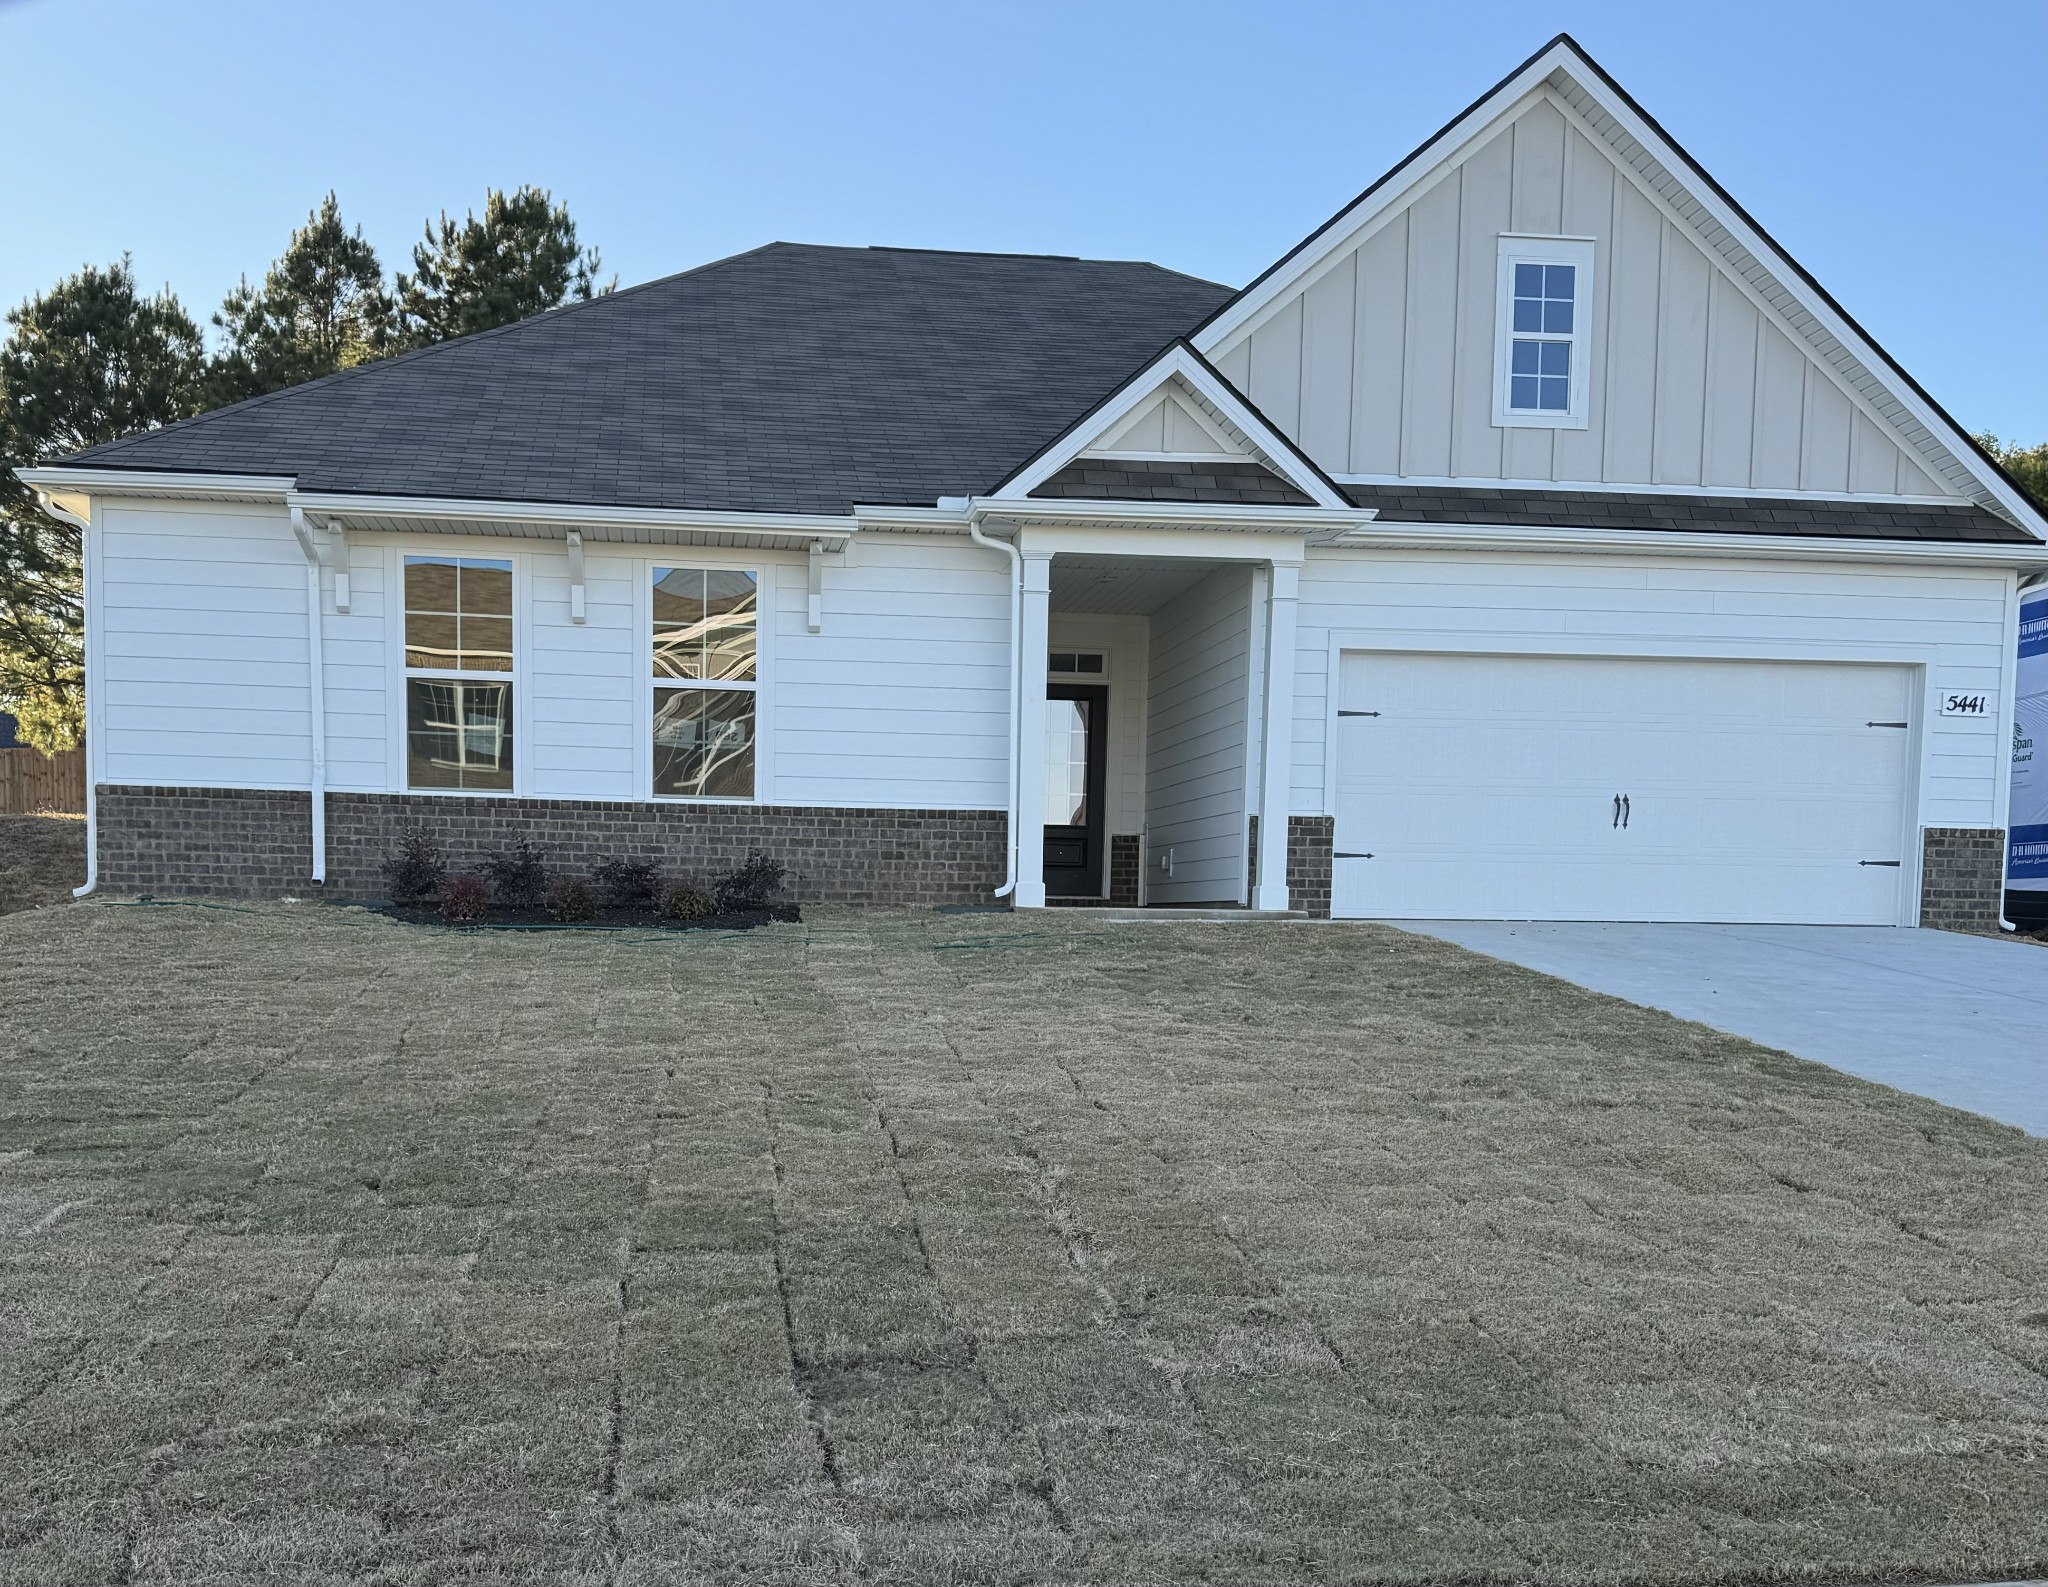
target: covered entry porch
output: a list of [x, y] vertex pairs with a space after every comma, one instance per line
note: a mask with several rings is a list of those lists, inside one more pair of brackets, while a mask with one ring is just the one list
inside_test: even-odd
[[1286, 851], [1296, 620], [1302, 545], [1300, 536], [1098, 526], [1025, 526], [1018, 529], [1017, 724], [1012, 821], [1017, 907], [1065, 903], [1287, 909]]

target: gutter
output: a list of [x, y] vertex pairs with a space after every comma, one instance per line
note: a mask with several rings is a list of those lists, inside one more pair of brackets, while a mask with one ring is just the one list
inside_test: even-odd
[[1602, 529], [1586, 527], [1515, 527], [1438, 523], [1376, 523], [1318, 543], [1325, 548], [1347, 550], [1400, 549], [1455, 549], [1511, 552], [1558, 551], [1629, 555], [1712, 555], [1739, 559], [1914, 564], [1925, 566], [2048, 568], [2048, 545], [2041, 542], [1975, 542]]
[[1020, 835], [1017, 828], [1021, 750], [1019, 738], [1022, 679], [1021, 632], [1022, 556], [1014, 543], [987, 536], [977, 515], [969, 513], [966, 524], [970, 539], [979, 546], [1004, 553], [1009, 561], [1009, 653], [1006, 816], [1006, 871], [1004, 880], [993, 896], [1001, 899], [1013, 895], [1018, 877]]

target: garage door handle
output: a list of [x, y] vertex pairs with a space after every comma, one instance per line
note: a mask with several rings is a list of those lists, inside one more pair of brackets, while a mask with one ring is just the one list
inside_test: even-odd
[[1622, 803], [1622, 796], [1616, 795], [1613, 800], [1613, 817], [1611, 823], [1612, 828], [1618, 829], [1621, 823]]
[[1630, 805], [1630, 797], [1624, 794], [1621, 798], [1621, 826], [1625, 831], [1629, 825]]

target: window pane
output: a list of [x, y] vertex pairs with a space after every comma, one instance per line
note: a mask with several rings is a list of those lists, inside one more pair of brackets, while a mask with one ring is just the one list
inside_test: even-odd
[[457, 609], [457, 570], [455, 558], [406, 557], [405, 562], [405, 604], [408, 611], [455, 613]]
[[1100, 674], [1103, 670], [1104, 658], [1099, 654], [1085, 654], [1077, 657], [1077, 671], [1086, 674]]
[[703, 569], [658, 568], [654, 569], [653, 618], [658, 627], [696, 628], [705, 616], [705, 574]]
[[512, 575], [510, 562], [463, 559], [458, 565], [460, 608], [461, 613], [510, 618], [512, 612]]
[[755, 678], [756, 582], [752, 573], [723, 570], [706, 573], [705, 676], [714, 681], [751, 681]]
[[465, 614], [459, 621], [460, 662], [454, 664], [464, 671], [510, 672], [512, 668], [512, 620], [508, 617], [473, 617]]
[[510, 685], [412, 679], [407, 682], [408, 748], [408, 787], [427, 789], [511, 789], [513, 744]]
[[1575, 266], [1552, 264], [1544, 267], [1545, 282], [1543, 296], [1549, 299], [1571, 301], [1575, 296]]
[[1543, 328], [1543, 304], [1538, 300], [1517, 298], [1513, 306], [1513, 330], [1517, 332], [1540, 332]]
[[1049, 826], [1083, 825], [1086, 821], [1088, 714], [1091, 701], [1049, 700], [1046, 704], [1045, 734], [1046, 770], [1044, 821]]
[[1052, 653], [1049, 657], [1048, 671], [1058, 673], [1070, 673], [1075, 670], [1077, 659], [1073, 653]]
[[1545, 332], [1555, 334], [1570, 334], [1572, 330], [1573, 304], [1569, 301], [1559, 302], [1551, 301], [1543, 304], [1543, 322], [1541, 328]]
[[453, 615], [407, 612], [405, 619], [406, 666], [415, 668], [452, 669], [458, 666], [457, 620]]
[[753, 797], [755, 701], [752, 692], [714, 689], [657, 689], [653, 750], [653, 791], [658, 795], [739, 798]]
[[1570, 357], [1571, 347], [1568, 342], [1547, 342], [1540, 345], [1540, 373], [1547, 376], [1568, 376], [1570, 371]]
[[1538, 408], [1538, 379], [1534, 376], [1518, 376], [1511, 378], [1510, 406], [1515, 409], [1532, 410]]
[[1545, 411], [1565, 412], [1569, 410], [1569, 380], [1545, 377], [1540, 380], [1541, 390], [1540, 407]]
[[1538, 372], [1539, 342], [1518, 339], [1511, 346], [1511, 374], [1534, 374]]
[[1517, 297], [1538, 298], [1543, 297], [1543, 267], [1535, 264], [1519, 263], [1514, 268], [1514, 292]]

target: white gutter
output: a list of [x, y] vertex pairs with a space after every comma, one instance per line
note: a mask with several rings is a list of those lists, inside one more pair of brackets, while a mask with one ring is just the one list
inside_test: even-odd
[[1564, 551], [1630, 555], [1709, 555], [1753, 559], [1915, 564], [1925, 566], [2048, 567], [2048, 543], [1966, 542], [1556, 527], [1514, 527], [1435, 523], [1377, 523], [1320, 544], [1329, 549], [1452, 549], [1498, 551]]
[[320, 579], [321, 555], [301, 506], [290, 507], [291, 524], [306, 559], [310, 765], [309, 793], [311, 837], [311, 879], [317, 884], [326, 881], [326, 741], [324, 715], [324, 671], [323, 610]]
[[970, 514], [966, 524], [970, 539], [977, 545], [1006, 554], [1010, 565], [1009, 638], [1010, 664], [1009, 668], [1006, 797], [1006, 869], [1004, 881], [993, 895], [998, 898], [1009, 897], [1015, 890], [1018, 875], [1020, 834], [1017, 829], [1021, 751], [1019, 734], [1023, 663], [1021, 652], [1022, 555], [1012, 542], [992, 538], [985, 533], [978, 518]]
[[[93, 893], [98, 886], [97, 843], [97, 735], [91, 732], [89, 715], [84, 745], [85, 755], [86, 846], [87, 873], [83, 883], [71, 891], [74, 898], [83, 898]], [[48, 517], [77, 529], [80, 535], [81, 591], [85, 622], [90, 620], [89, 580], [91, 575], [86, 563], [89, 556], [90, 525], [87, 519], [62, 506], [44, 490], [31, 487], [40, 508]]]
[[745, 512], [543, 503], [498, 500], [315, 493], [292, 490], [285, 499], [293, 509], [318, 514], [325, 520], [371, 527], [378, 520], [431, 521], [589, 531], [593, 529], [710, 531], [807, 541], [824, 538], [836, 549], [857, 531], [857, 520], [850, 515]]
[[16, 477], [35, 490], [114, 495], [128, 494], [258, 500], [280, 498], [295, 486], [295, 477], [196, 473], [76, 467], [25, 467], [14, 470]]

